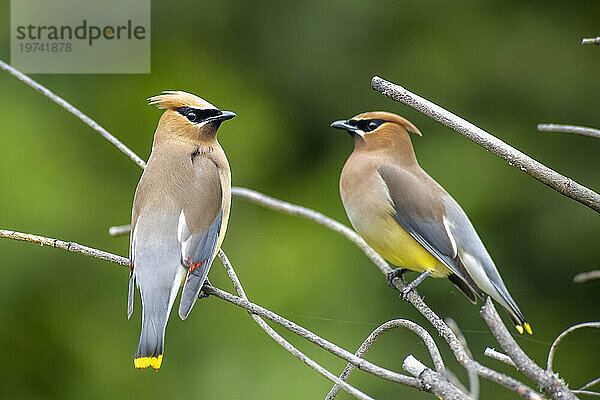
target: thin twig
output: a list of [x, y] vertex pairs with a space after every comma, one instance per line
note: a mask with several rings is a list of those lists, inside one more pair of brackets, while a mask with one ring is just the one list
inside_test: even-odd
[[600, 129], [570, 125], [554, 124], [537, 124], [537, 130], [541, 132], [569, 133], [579, 135], [587, 136], [596, 138], [600, 138]]
[[583, 38], [581, 44], [585, 45], [592, 44], [600, 45], [600, 36], [593, 38]]
[[514, 166], [543, 183], [549, 186], [565, 196], [569, 197], [600, 213], [600, 195], [590, 189], [551, 169], [471, 123], [439, 106], [415, 94], [400, 86], [376, 76], [372, 78], [372, 88], [393, 100], [403, 103], [449, 127], [508, 162], [509, 165]]
[[131, 224], [126, 224], [128, 225], [113, 226], [109, 227], [109, 235], [114, 236], [114, 237], [129, 234], [131, 229]]
[[576, 283], [584, 283], [593, 280], [600, 279], [600, 270], [595, 270], [586, 272], [580, 273], [578, 273], [572, 280]]
[[597, 384], [600, 383], [600, 377], [599, 377], [595, 379], [582, 386], [579, 390], [584, 390]]
[[[466, 353], [469, 358], [473, 358], [469, 347], [467, 341], [455, 320], [449, 317], [445, 318], [445, 322], [454, 333], [465, 350]], [[469, 380], [469, 395], [473, 400], [477, 400], [479, 397], [479, 392], [480, 388], [478, 375], [476, 371], [472, 369], [467, 369], [467, 372]]]
[[[438, 372], [444, 372], [445, 368], [439, 351], [433, 339], [426, 330], [419, 325], [411, 321], [403, 319], [396, 319], [384, 323], [371, 332], [355, 353], [357, 357], [363, 358], [372, 345], [377, 341], [382, 334], [399, 327], [407, 328], [417, 334], [423, 341], [426, 345]], [[338, 378], [343, 381], [347, 381], [348, 376], [355, 368], [354, 364], [348, 363]], [[325, 400], [333, 400], [337, 395], [340, 389], [339, 385], [335, 384], [327, 395]]]
[[518, 369], [535, 382], [547, 394], [558, 400], [576, 400], [577, 398], [567, 387], [564, 381], [554, 374], [541, 368], [532, 360], [527, 355], [516, 342], [500, 319], [489, 296], [481, 310], [481, 315], [505, 352], [513, 361]]
[[131, 150], [105, 129], [78, 109], [68, 102], [42, 85], [0, 59], [0, 68], [6, 71], [15, 77], [33, 88], [40, 93], [47, 97], [72, 114], [96, 131], [141, 167], [145, 168], [146, 163]]
[[600, 328], [600, 322], [587, 322], [585, 323], [580, 323], [570, 327], [564, 331], [556, 338], [552, 344], [548, 354], [547, 363], [547, 371], [552, 373], [552, 368], [554, 356], [556, 351], [557, 347], [564, 338], [564, 337], [578, 329], [591, 327], [592, 328]]
[[[335, 385], [343, 389], [358, 399], [369, 400], [373, 400], [372, 398], [349, 384], [343, 380], [337, 377], [332, 373], [307, 356], [287, 341], [265, 322], [262, 318], [255, 314], [250, 314], [257, 324], [275, 341], [290, 353], [316, 371], [335, 383]], [[240, 281], [228, 258], [222, 249], [219, 249], [218, 255], [222, 262], [233, 284], [236, 291], [243, 299], [248, 300]]]
[[6, 238], [30, 242], [39, 244], [43, 246], [49, 246], [84, 255], [101, 259], [129, 267], [129, 259], [104, 251], [96, 249], [73, 242], [69, 242], [47, 237], [31, 234], [8, 230], [0, 229], [0, 238]]
[[573, 390], [572, 392], [576, 394], [583, 395], [587, 395], [591, 396], [600, 397], [600, 393], [598, 392], [582, 390]]
[[499, 352], [492, 348], [486, 347], [484, 351], [484, 355], [491, 358], [495, 359], [504, 363], [511, 366], [516, 367], [515, 363], [514, 363], [510, 357], [504, 354]]

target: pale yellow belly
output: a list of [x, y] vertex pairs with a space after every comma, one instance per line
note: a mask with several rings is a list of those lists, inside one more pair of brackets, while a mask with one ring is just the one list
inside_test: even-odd
[[369, 226], [365, 226], [359, 223], [355, 228], [358, 232], [373, 249], [385, 259], [389, 262], [398, 267], [404, 268], [419, 272], [423, 272], [426, 270], [431, 270], [434, 277], [447, 277], [451, 272], [445, 265], [440, 262], [409, 234], [390, 216], [383, 216], [370, 221]]

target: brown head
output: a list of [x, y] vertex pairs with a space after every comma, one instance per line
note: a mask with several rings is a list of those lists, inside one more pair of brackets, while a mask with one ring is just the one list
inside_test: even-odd
[[412, 123], [397, 114], [380, 111], [363, 113], [347, 120], [340, 120], [332, 123], [331, 127], [347, 131], [354, 138], [354, 152], [374, 152], [380, 154], [387, 154], [395, 158], [411, 162], [416, 161], [412, 144], [409, 137], [409, 133], [413, 133], [422, 136], [420, 132]]
[[161, 117], [155, 135], [155, 141], [159, 141], [170, 138], [175, 138], [197, 142], [211, 142], [216, 140], [216, 133], [221, 123], [236, 116], [236, 114], [232, 112], [220, 110], [205, 100], [199, 97], [189, 93], [181, 91], [164, 91], [163, 94], [149, 98], [149, 105], [156, 105], [158, 108], [166, 110]]

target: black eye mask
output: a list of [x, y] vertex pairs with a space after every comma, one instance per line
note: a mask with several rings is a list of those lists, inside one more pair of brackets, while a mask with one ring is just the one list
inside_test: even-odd
[[214, 117], [221, 115], [221, 111], [216, 109], [202, 109], [187, 107], [178, 107], [174, 109], [180, 114], [186, 117], [190, 122], [195, 123], [199, 123], [204, 121], [209, 118]]
[[355, 127], [360, 130], [364, 132], [370, 132], [378, 128], [379, 126], [388, 121], [381, 119], [370, 119], [356, 120], [352, 119], [348, 121], [348, 125]]

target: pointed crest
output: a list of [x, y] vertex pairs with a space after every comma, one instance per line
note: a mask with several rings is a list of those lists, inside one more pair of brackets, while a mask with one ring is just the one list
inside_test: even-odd
[[182, 91], [163, 91], [162, 95], [158, 95], [148, 98], [149, 105], [155, 105], [160, 109], [172, 109], [178, 107], [205, 108], [217, 108], [211, 104], [198, 96]]
[[420, 132], [416, 126], [409, 121], [402, 117], [396, 114], [388, 112], [380, 111], [374, 112], [368, 112], [357, 115], [354, 119], [381, 119], [392, 122], [396, 123], [406, 129], [407, 132], [415, 134], [422, 136], [421, 132]]

